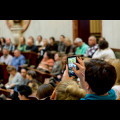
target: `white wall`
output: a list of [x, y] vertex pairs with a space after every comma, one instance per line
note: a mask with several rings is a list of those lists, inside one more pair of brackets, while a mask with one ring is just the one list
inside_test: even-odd
[[[45, 38], [49, 39], [49, 37], [53, 36], [57, 39], [55, 40], [59, 40], [59, 36], [62, 34], [63, 34], [68, 37], [72, 40], [73, 40], [72, 25], [72, 20], [31, 20], [30, 26], [28, 28], [24, 33], [25, 34], [23, 34], [26, 39], [28, 39], [29, 36], [33, 36], [36, 39], [38, 35], [42, 35], [43, 37], [44, 38]], [[10, 37], [12, 40], [13, 38], [11, 31], [8, 28], [6, 24], [6, 21], [4, 20], [0, 20], [0, 37], [2, 37], [2, 36], [6, 38], [6, 37]]]
[[120, 49], [120, 20], [104, 20], [102, 21], [102, 25], [103, 37], [104, 37], [109, 41], [110, 47], [115, 48], [116, 48]]

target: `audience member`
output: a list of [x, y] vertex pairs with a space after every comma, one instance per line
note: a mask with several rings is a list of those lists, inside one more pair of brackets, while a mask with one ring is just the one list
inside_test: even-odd
[[8, 65], [7, 70], [10, 74], [10, 76], [7, 84], [5, 84], [5, 87], [9, 89], [12, 89], [19, 85], [23, 85], [24, 83], [23, 79], [20, 73], [18, 72], [17, 71], [15, 67], [13, 66], [9, 66]]
[[5, 63], [7, 65], [11, 65], [13, 58], [9, 53], [9, 50], [7, 48], [3, 48], [3, 56], [0, 57], [0, 63]]
[[65, 54], [73, 53], [74, 51], [73, 52], [74, 49], [72, 43], [71, 45], [71, 40], [69, 38], [65, 38], [65, 43], [64, 41], [65, 45]]
[[58, 52], [64, 52], [65, 48], [65, 43], [64, 45], [65, 37], [66, 36], [62, 35], [60, 37], [60, 41], [58, 45]]
[[47, 70], [51, 72], [52, 69], [54, 64], [54, 61], [50, 52], [48, 51], [46, 52], [45, 52], [44, 56], [41, 62], [38, 66], [38, 69], [43, 69]]
[[17, 88], [18, 94], [19, 99], [22, 100], [29, 100], [29, 96], [32, 94], [32, 90], [29, 86], [23, 85], [22, 85]]
[[86, 94], [85, 90], [81, 89], [79, 86], [75, 81], [71, 80], [64, 80], [66, 81], [61, 81], [57, 86], [55, 90], [55, 98], [53, 99], [58, 100], [80, 100], [80, 99], [85, 97], [86, 95]]
[[24, 65], [26, 62], [25, 58], [21, 53], [19, 50], [15, 50], [14, 53], [14, 55], [11, 65], [16, 67], [17, 72], [19, 68], [19, 66], [20, 66]]
[[99, 49], [95, 52], [92, 58], [103, 59], [101, 60], [110, 59], [115, 59], [116, 58], [114, 53], [110, 47], [109, 49], [109, 43], [105, 40], [100, 40], [98, 44]]
[[36, 45], [37, 46], [43, 46], [42, 37], [40, 34], [37, 38]]
[[25, 38], [23, 37], [20, 38], [20, 43], [19, 50], [22, 52], [26, 52], [26, 47], [27, 47]]
[[40, 100], [50, 100], [50, 98], [52, 94], [53, 90], [54, 92], [54, 87], [50, 84], [45, 84], [41, 85], [38, 89], [37, 94], [37, 98]]
[[49, 41], [50, 39], [50, 44], [48, 49], [50, 50], [48, 51], [58, 51], [58, 46], [55, 42], [55, 38], [54, 37], [50, 37]]
[[0, 40], [0, 51], [2, 52], [3, 49], [5, 45], [5, 41], [6, 42], [4, 37], [1, 37]]
[[90, 36], [88, 39], [88, 43], [90, 47], [88, 48], [84, 56], [86, 56], [92, 58], [92, 57], [97, 50], [98, 50], [98, 46], [97, 41], [95, 36]]
[[[81, 58], [77, 58], [77, 59], [79, 63], [73, 63], [78, 66], [79, 70], [76, 70], [73, 66], [73, 70], [80, 80], [81, 87], [85, 90], [86, 90], [87, 94], [85, 98], [81, 99], [82, 100], [116, 100], [116, 96], [115, 92], [112, 88], [114, 85], [116, 81], [117, 76], [115, 68], [113, 66], [102, 60], [94, 59], [84, 65], [84, 63], [82, 59]], [[66, 70], [64, 74], [64, 78], [68, 78], [69, 77], [68, 72], [68, 67], [66, 67]]]
[[27, 72], [26, 68], [22, 68], [21, 71], [21, 76], [23, 77], [24, 85], [27, 85], [29, 81], [27, 78]]
[[34, 38], [33, 37], [29, 37], [28, 42], [27, 40], [27, 45], [26, 50], [29, 51], [33, 52], [38, 53], [38, 49], [34, 44]]
[[77, 46], [75, 54], [78, 55], [84, 56], [84, 55], [89, 47], [86, 43], [85, 44], [81, 38], [76, 38], [75, 41], [74, 41]]

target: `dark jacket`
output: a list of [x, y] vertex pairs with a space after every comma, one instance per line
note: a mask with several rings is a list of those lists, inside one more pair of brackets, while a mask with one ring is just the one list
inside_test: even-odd
[[34, 45], [32, 46], [27, 46], [26, 49], [27, 50], [38, 53], [38, 47]]

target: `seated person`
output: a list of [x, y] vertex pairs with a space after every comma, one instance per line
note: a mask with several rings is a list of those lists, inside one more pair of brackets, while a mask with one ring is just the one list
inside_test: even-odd
[[97, 41], [95, 36], [90, 36], [88, 39], [88, 43], [90, 47], [88, 48], [84, 56], [92, 58], [93, 54], [98, 50], [98, 46]]
[[27, 45], [25, 43], [25, 38], [23, 37], [20, 38], [20, 43], [19, 50], [22, 52], [26, 52], [26, 49]]
[[13, 45], [10, 38], [7, 38], [6, 41], [4, 48], [8, 49], [10, 52], [14, 52], [15, 48], [15, 45]]
[[58, 52], [64, 52], [65, 48], [65, 42], [64, 44], [65, 38], [65, 36], [63, 35], [60, 36], [60, 41], [58, 45]]
[[33, 94], [32, 93], [32, 89], [28, 86], [24, 85], [22, 85], [17, 88], [18, 94], [19, 99], [22, 100], [29, 100], [29, 95]]
[[7, 70], [10, 74], [10, 76], [7, 84], [5, 84], [5, 87], [8, 89], [12, 89], [19, 85], [23, 85], [24, 83], [23, 79], [20, 73], [18, 72], [17, 71], [15, 67], [13, 66], [9, 66], [8, 65]]
[[[76, 70], [73, 66], [73, 70], [78, 77], [79, 79], [80, 77], [80, 82], [81, 88], [85, 90], [87, 94], [86, 94], [85, 98], [80, 99], [82, 100], [116, 100], [116, 96], [115, 92], [112, 88], [114, 85], [116, 81], [117, 75], [115, 68], [116, 67], [114, 67], [108, 63], [102, 60], [94, 59], [93, 59], [85, 64], [82, 59], [77, 57], [77, 59], [79, 63], [74, 63], [79, 69], [80, 70]], [[67, 78], [68, 79], [70, 79], [68, 72], [68, 67], [66, 64], [66, 71], [65, 71], [63, 76], [63, 80]]]
[[37, 93], [37, 89], [38, 91], [39, 85], [34, 81], [32, 81], [28, 83], [28, 85], [32, 90], [32, 94], [28, 97], [33, 97], [37, 99], [36, 95]]
[[72, 43], [71, 45], [71, 40], [69, 38], [65, 38], [65, 43], [64, 41], [65, 45], [65, 54], [73, 53], [74, 51], [73, 52], [74, 49]]
[[37, 46], [43, 46], [42, 37], [40, 34], [37, 38], [36, 45]]
[[76, 50], [75, 55], [79, 55], [84, 56], [84, 55], [89, 47], [86, 43], [85, 44], [81, 38], [76, 38], [75, 41], [74, 41], [77, 46]]
[[49, 49], [48, 47], [49, 51], [58, 51], [58, 47], [56, 43], [55, 42], [55, 38], [54, 37], [50, 37], [49, 41], [50, 39]]
[[51, 72], [54, 64], [54, 59], [53, 61], [52, 56], [50, 52], [49, 51], [45, 52], [45, 53], [41, 62], [38, 66], [38, 69], [43, 69]]
[[27, 76], [26, 76], [29, 81], [28, 80], [27, 86], [29, 83], [30, 82], [35, 82], [39, 85], [41, 85], [41, 83], [36, 80], [36, 72], [32, 70], [28, 70], [27, 72]]
[[3, 48], [3, 56], [0, 57], [0, 63], [5, 63], [7, 65], [11, 65], [13, 58], [9, 53], [9, 50], [7, 48]]
[[24, 65], [26, 62], [25, 58], [22, 54], [21, 56], [21, 52], [19, 50], [15, 50], [14, 53], [14, 55], [11, 65], [16, 67], [17, 72], [19, 68], [19, 66], [20, 66]]
[[56, 76], [60, 74], [61, 72], [61, 57], [62, 57], [60, 53], [56, 53], [54, 57], [55, 62], [52, 70], [51, 74]]
[[66, 81], [61, 81], [57, 86], [55, 90], [55, 95], [54, 100], [80, 100], [80, 99], [85, 97], [86, 95], [86, 91], [80, 88], [79, 86], [75, 81], [71, 80], [64, 80]]
[[54, 87], [50, 84], [45, 84], [41, 85], [38, 89], [37, 94], [37, 98], [40, 100], [50, 100], [50, 98], [54, 90]]
[[0, 40], [0, 51], [2, 52], [5, 45], [5, 41], [6, 42], [4, 37], [1, 37]]
[[27, 72], [26, 68], [22, 68], [21, 71], [21, 76], [23, 77], [24, 85], [27, 85], [29, 81], [27, 78]]
[[33, 52], [38, 53], [38, 49], [37, 46], [34, 45], [34, 41], [33, 37], [29, 37], [28, 42], [27, 40], [27, 44], [26, 51], [30, 51]]
[[102, 40], [100, 41], [99, 41], [98, 45], [99, 49], [95, 52], [92, 58], [97, 59], [103, 59], [101, 60], [110, 59], [115, 59], [116, 58], [114, 53], [110, 47], [109, 49], [109, 44], [106, 40]]

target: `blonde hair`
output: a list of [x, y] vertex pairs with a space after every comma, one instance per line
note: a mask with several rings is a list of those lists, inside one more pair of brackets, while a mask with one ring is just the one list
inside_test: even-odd
[[85, 90], [81, 89], [77, 83], [75, 81], [71, 80], [68, 80], [60, 82], [56, 88], [56, 98], [55, 96], [56, 100], [80, 100], [80, 99], [85, 97], [86, 95], [86, 94]]
[[31, 82], [27, 84], [29, 85], [28, 86], [32, 89], [32, 93], [36, 92], [38, 90], [39, 86], [36, 82]]

